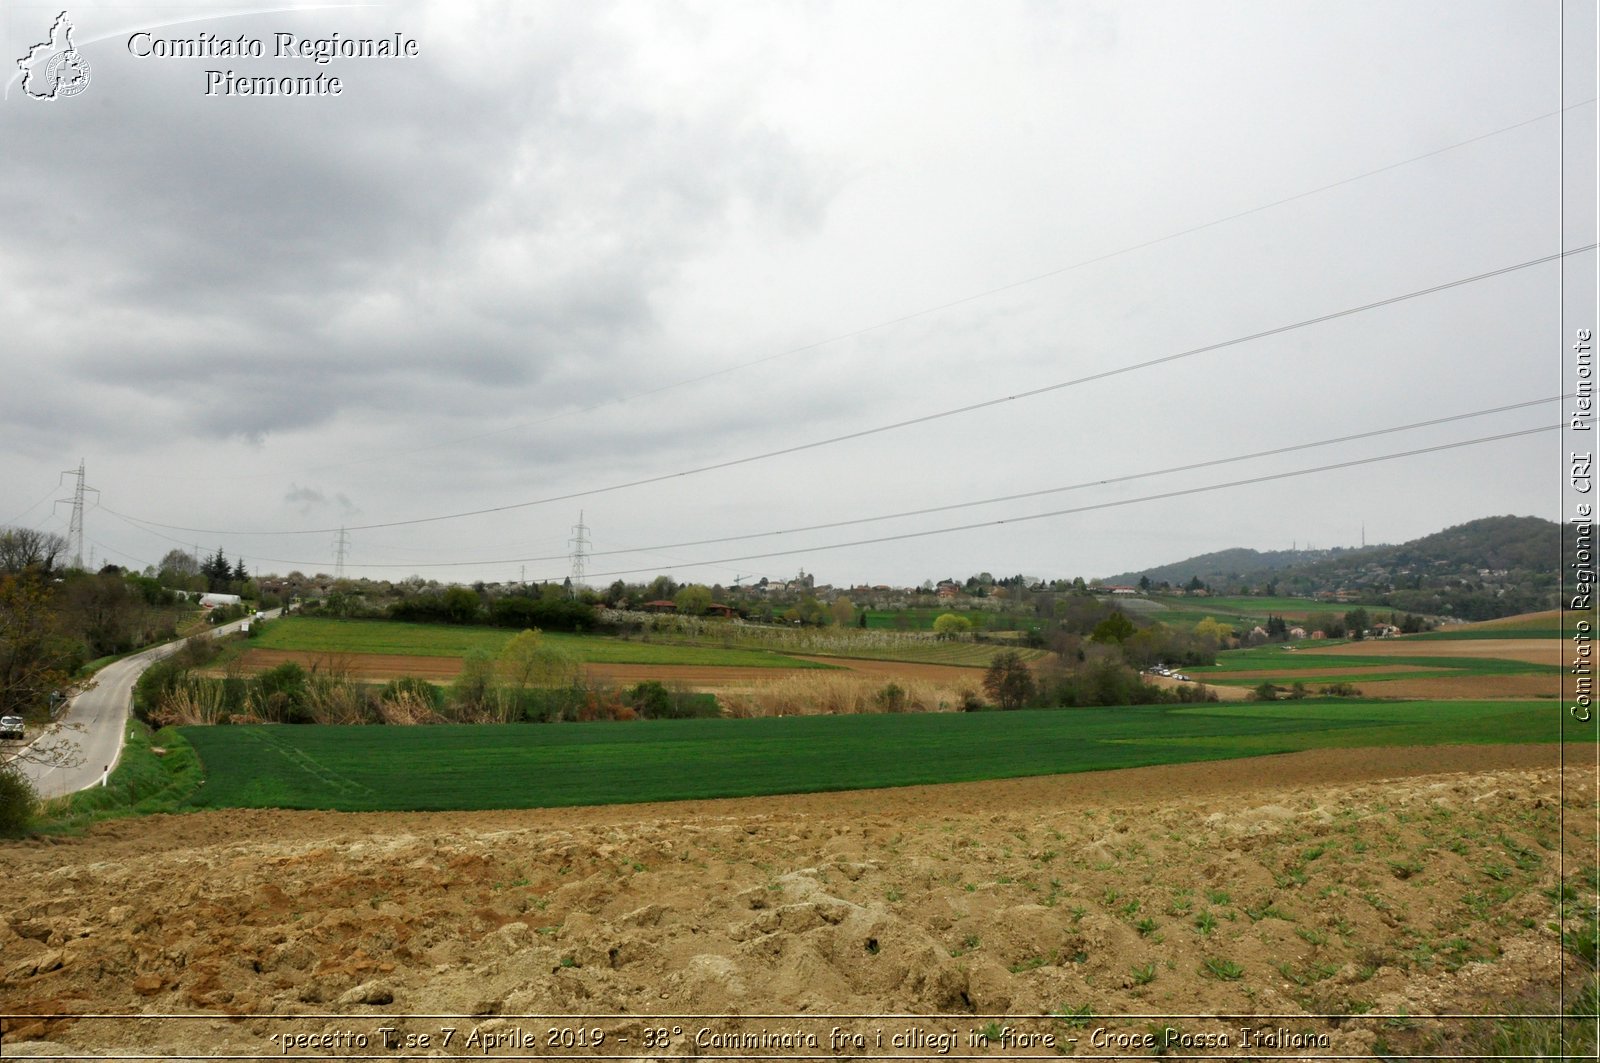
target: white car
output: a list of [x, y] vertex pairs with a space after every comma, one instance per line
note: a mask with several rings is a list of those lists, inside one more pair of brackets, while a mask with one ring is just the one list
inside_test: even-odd
[[25, 736], [25, 723], [21, 716], [8, 715], [0, 717], [0, 740], [22, 740]]

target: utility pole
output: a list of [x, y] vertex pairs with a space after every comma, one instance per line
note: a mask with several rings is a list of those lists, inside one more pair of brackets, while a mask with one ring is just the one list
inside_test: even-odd
[[342, 526], [335, 542], [336, 556], [335, 575], [337, 579], [343, 579], [345, 575], [346, 554], [350, 543], [349, 536]]
[[590, 545], [587, 527], [584, 523], [583, 511], [580, 509], [580, 520], [573, 530], [573, 538], [569, 540], [572, 550], [571, 582], [575, 589], [582, 585], [585, 575], [587, 558]]

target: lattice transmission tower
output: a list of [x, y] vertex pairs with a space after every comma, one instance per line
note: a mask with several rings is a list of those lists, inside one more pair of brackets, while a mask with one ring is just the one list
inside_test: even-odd
[[70, 503], [72, 507], [67, 538], [69, 551], [73, 559], [73, 567], [83, 569], [84, 521], [84, 502], [86, 491], [99, 494], [98, 489], [85, 486], [85, 465], [82, 458], [80, 463], [76, 470], [64, 470], [61, 476], [75, 476], [75, 487], [71, 498], [59, 499], [57, 503]]
[[350, 541], [347, 531], [342, 526], [335, 541], [336, 559], [335, 572], [336, 579], [343, 579], [345, 575], [345, 566], [347, 553]]
[[571, 583], [575, 589], [583, 584], [586, 572], [586, 562], [591, 544], [587, 534], [589, 530], [584, 521], [583, 511], [580, 510], [580, 520], [573, 530], [573, 536], [569, 541], [572, 551]]

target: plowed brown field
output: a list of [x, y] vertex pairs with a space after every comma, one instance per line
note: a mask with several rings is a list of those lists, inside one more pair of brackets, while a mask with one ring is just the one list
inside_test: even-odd
[[[1527, 988], [1556, 985], [1564, 964], [1547, 891], [1558, 881], [1564, 836], [1571, 868], [1593, 859], [1593, 771], [1558, 772], [1554, 746], [1331, 751], [1070, 776], [894, 790], [643, 806], [438, 815], [222, 812], [105, 823], [80, 840], [0, 844], [0, 993], [4, 1012], [129, 1018], [10, 1018], [0, 1031], [6, 1056], [95, 1052], [149, 1056], [292, 1051], [283, 1037], [379, 1036], [381, 1027], [433, 1041], [410, 1054], [485, 1056], [489, 1040], [601, 1027], [610, 1039], [597, 1053], [643, 1058], [854, 1058], [890, 1054], [933, 1059], [926, 1037], [955, 1030], [964, 1055], [1008, 1053], [967, 1046], [991, 1016], [1015, 1029], [1079, 1041], [1021, 1054], [1109, 1054], [1090, 1038], [1145, 1032], [1151, 1021], [1124, 1015], [1231, 1015], [1174, 1022], [1191, 1035], [1237, 1036], [1241, 1025], [1323, 1033], [1316, 1055], [1368, 1055], [1394, 1015], [1424, 1032], [1454, 1028], [1434, 1013], [1496, 1010]], [[864, 1048], [726, 1050], [695, 1039], [834, 1028], [866, 1037]], [[1099, 1015], [1078, 1025], [1034, 1018], [1066, 1007]], [[906, 1031], [924, 1038], [909, 1049], [890, 1047]], [[648, 1048], [646, 1031], [661, 1028], [668, 1044]], [[945, 1017], [833, 1019], [834, 1014]], [[1334, 1023], [1307, 1015], [1362, 1012]]]
[[1560, 676], [1550, 675], [1480, 675], [1457, 677], [1440, 677], [1421, 679], [1390, 679], [1360, 683], [1359, 688], [1365, 695], [1373, 697], [1418, 699], [1515, 700], [1558, 697]]
[[1565, 645], [1560, 639], [1488, 639], [1410, 640], [1403, 638], [1366, 640], [1331, 647], [1311, 649], [1303, 642], [1295, 652], [1304, 656], [1410, 656], [1433, 657], [1500, 658], [1556, 666], [1561, 665]]

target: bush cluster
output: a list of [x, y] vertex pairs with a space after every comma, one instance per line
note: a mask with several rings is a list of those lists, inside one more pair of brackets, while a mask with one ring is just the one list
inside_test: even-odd
[[37, 794], [30, 780], [13, 764], [0, 765], [0, 837], [15, 837], [27, 833], [34, 821], [38, 807]]
[[670, 689], [658, 681], [646, 681], [625, 690], [584, 681], [579, 675], [552, 686], [518, 686], [501, 680], [492, 669], [468, 669], [447, 689], [415, 677], [400, 677], [382, 685], [358, 682], [332, 669], [311, 668], [290, 661], [253, 676], [206, 676], [197, 673], [181, 654], [148, 669], [136, 687], [135, 706], [138, 719], [152, 727], [219, 724], [397, 724], [513, 722], [546, 723], [574, 721], [695, 718], [721, 715], [716, 696]]
[[424, 594], [396, 602], [389, 607], [386, 614], [389, 619], [408, 622], [462, 624], [487, 624], [499, 627], [523, 629], [531, 628], [572, 632], [593, 631], [600, 625], [595, 607], [578, 600], [514, 595], [490, 599], [486, 605], [477, 593], [466, 587], [452, 587], [439, 594]]

